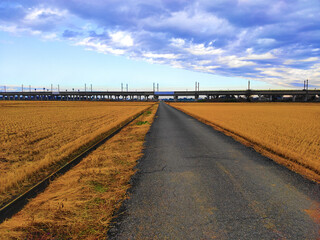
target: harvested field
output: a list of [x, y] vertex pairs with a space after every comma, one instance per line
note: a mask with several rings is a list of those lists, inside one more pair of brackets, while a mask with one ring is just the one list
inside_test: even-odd
[[126, 197], [126, 192], [130, 186], [129, 181], [131, 177], [135, 172], [133, 168], [136, 164], [138, 159], [142, 156], [142, 150], [145, 136], [151, 125], [158, 106], [154, 105], [150, 110], [146, 112], [123, 129], [117, 134], [86, 157], [76, 166], [65, 174], [51, 183], [45, 191], [29, 202], [25, 208], [10, 219], [0, 224], [0, 233], [1, 239], [105, 239], [109, 224], [112, 218], [112, 214], [119, 208], [122, 202]]
[[111, 129], [130, 117], [151, 106], [152, 103], [102, 102], [14, 102], [0, 102], [0, 206], [14, 196], [20, 193], [74, 156], [87, 145], [104, 135]]
[[204, 122], [212, 125], [219, 130], [222, 131], [240, 141], [253, 147], [258, 151], [267, 156], [299, 173], [304, 175], [311, 179], [320, 182], [320, 106], [319, 104], [301, 103], [170, 103], [170, 105], [187, 113], [195, 117]]

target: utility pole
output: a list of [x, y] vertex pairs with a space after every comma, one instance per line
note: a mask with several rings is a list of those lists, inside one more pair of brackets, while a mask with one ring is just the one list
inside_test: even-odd
[[91, 93], [92, 91], [92, 83], [90, 87], [91, 87]]
[[195, 82], [195, 91], [197, 91], [197, 82]]
[[306, 81], [304, 79], [304, 86], [303, 90], [307, 89], [306, 88]]
[[123, 83], [121, 83], [121, 92], [123, 92]]
[[51, 93], [53, 90], [53, 84], [51, 84]]
[[85, 85], [85, 93], [86, 91], [86, 83]]
[[60, 87], [58, 83], [58, 92], [60, 92]]
[[159, 83], [157, 83], [157, 92], [159, 92]]
[[306, 89], [305, 88], [306, 92], [305, 101], [308, 101], [308, 78], [305, 82], [305, 87]]
[[248, 82], [248, 90], [250, 90], [250, 79]]
[[198, 91], [200, 91], [199, 88], [199, 81], [198, 84]]
[[126, 84], [126, 90], [128, 93], [128, 84]]
[[153, 92], [155, 92], [155, 83], [153, 83]]

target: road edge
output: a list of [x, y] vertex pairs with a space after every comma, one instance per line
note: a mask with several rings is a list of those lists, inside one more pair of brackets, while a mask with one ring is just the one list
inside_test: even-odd
[[285, 158], [285, 157], [272, 150], [246, 138], [230, 130], [212, 122], [207, 120], [192, 113], [182, 109], [178, 107], [171, 106], [170, 104], [166, 103], [167, 105], [176, 109], [186, 114], [203, 123], [212, 127], [216, 130], [226, 135], [231, 137], [238, 142], [244, 145], [253, 149], [264, 156], [269, 158], [275, 162], [304, 177], [311, 181], [316, 183], [320, 183], [320, 173], [318, 170], [314, 169], [307, 165], [299, 162], [294, 159]]

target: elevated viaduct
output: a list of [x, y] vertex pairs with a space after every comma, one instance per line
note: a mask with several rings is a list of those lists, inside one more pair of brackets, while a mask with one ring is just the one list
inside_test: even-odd
[[108, 100], [128, 100], [145, 101], [152, 100], [157, 101], [161, 97], [170, 97], [177, 101], [182, 98], [192, 98], [196, 100], [200, 98], [210, 101], [228, 101], [232, 100], [237, 101], [249, 101], [253, 99], [257, 101], [281, 101], [285, 100], [292, 101], [319, 101], [320, 94], [320, 90], [206, 90], [202, 91], [159, 91], [161, 92], [153, 91], [59, 91], [61, 92], [43, 91], [5, 92], [0, 92], [0, 99], [3, 100], [52, 100], [75, 101], [95, 100], [99, 101]]

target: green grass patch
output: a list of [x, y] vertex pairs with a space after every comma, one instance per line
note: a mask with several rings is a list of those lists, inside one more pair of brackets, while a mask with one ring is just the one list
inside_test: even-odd
[[95, 191], [98, 192], [103, 193], [107, 191], [108, 189], [108, 188], [104, 186], [100, 183], [96, 181], [91, 181], [90, 183]]
[[148, 110], [148, 111], [145, 112], [145, 115], [150, 115], [152, 112]]
[[149, 124], [149, 122], [147, 121], [139, 121], [135, 124], [138, 125]]

